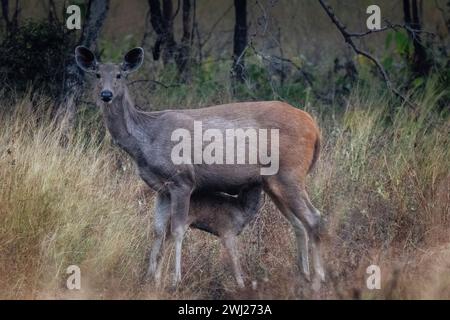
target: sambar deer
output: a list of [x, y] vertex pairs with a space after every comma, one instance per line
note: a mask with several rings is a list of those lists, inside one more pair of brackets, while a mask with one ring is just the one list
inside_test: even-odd
[[[144, 52], [142, 48], [134, 48], [125, 55], [122, 64], [98, 63], [93, 53], [87, 48], [80, 46], [75, 49], [76, 62], [83, 71], [97, 75], [98, 80], [94, 93], [97, 104], [101, 108], [106, 125], [112, 137], [135, 161], [140, 176], [150, 188], [157, 192], [154, 229], [156, 237], [151, 249], [148, 273], [157, 279], [162, 245], [168, 223], [175, 243], [175, 263], [174, 284], [181, 282], [181, 263], [182, 243], [188, 223], [191, 195], [199, 193], [220, 192], [236, 195], [251, 185], [261, 185], [293, 227], [296, 238], [299, 257], [298, 262], [306, 278], [310, 277], [308, 254], [308, 240], [311, 239], [311, 251], [316, 279], [324, 281], [325, 276], [321, 260], [319, 227], [321, 219], [319, 211], [311, 204], [305, 188], [305, 178], [318, 158], [320, 146], [320, 133], [317, 125], [309, 114], [285, 103], [276, 101], [235, 103], [198, 109], [185, 109], [154, 112], [144, 112], [136, 109], [126, 84], [127, 75], [139, 68], [143, 62]], [[230, 128], [254, 128], [260, 130], [279, 130], [279, 141], [269, 141], [270, 144], [278, 144], [279, 160], [277, 171], [269, 175], [261, 174], [263, 168], [267, 167], [267, 162], [227, 164], [207, 164], [194, 161], [179, 164], [175, 164], [171, 157], [175, 143], [172, 138], [173, 131], [182, 128], [194, 134], [195, 122], [201, 122], [204, 130], [210, 129], [224, 133]], [[199, 150], [194, 147], [194, 157], [205, 148], [204, 144]], [[248, 148], [252, 147], [246, 138], [245, 143]]]

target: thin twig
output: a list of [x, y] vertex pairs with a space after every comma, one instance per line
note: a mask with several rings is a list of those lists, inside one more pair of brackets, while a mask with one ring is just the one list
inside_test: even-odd
[[313, 80], [311, 79], [311, 75], [306, 72], [303, 68], [293, 61], [287, 58], [274, 55], [266, 55], [259, 51], [254, 47], [253, 43], [250, 43], [249, 46], [254, 52], [258, 56], [263, 60], [272, 63], [275, 59], [283, 63], [288, 63], [294, 67], [297, 71], [301, 73], [302, 77], [310, 88], [315, 97], [325, 102], [330, 103], [330, 99], [325, 97], [325, 96], [317, 91], [314, 87]]
[[417, 29], [412, 28], [406, 25], [400, 24], [393, 24], [391, 23], [387, 20], [385, 20], [387, 25], [379, 29], [375, 29], [364, 32], [358, 33], [353, 33], [347, 32], [347, 34], [351, 37], [362, 37], [375, 33], [383, 32], [392, 29], [392, 30], [403, 29], [407, 30], [409, 32], [414, 35], [417, 34], [426, 34], [432, 36], [430, 37], [435, 37], [436, 35], [435, 33], [428, 31]]
[[182, 84], [170, 84], [168, 85], [163, 83], [156, 80], [150, 79], [137, 79], [139, 80], [135, 80], [128, 83], [127, 85], [133, 85], [139, 83], [146, 82], [150, 82], [161, 86], [167, 89], [170, 88], [178, 87]]
[[229, 6], [223, 13], [215, 22], [212, 26], [209, 32], [206, 36], [203, 42], [201, 42], [200, 47], [203, 48], [206, 43], [211, 39], [212, 35], [216, 28], [220, 23], [228, 14], [233, 8], [234, 6], [234, 4], [233, 4]]

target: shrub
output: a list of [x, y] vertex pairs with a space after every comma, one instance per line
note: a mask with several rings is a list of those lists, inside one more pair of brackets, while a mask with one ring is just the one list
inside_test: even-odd
[[51, 96], [56, 96], [61, 92], [64, 75], [65, 66], [70, 50], [74, 45], [74, 38], [72, 33], [67, 33], [62, 25], [45, 21], [34, 22], [30, 20], [26, 22], [16, 30], [8, 34], [0, 45], [0, 77], [5, 85], [4, 87], [19, 93], [23, 92], [33, 85], [33, 91], [42, 91]]

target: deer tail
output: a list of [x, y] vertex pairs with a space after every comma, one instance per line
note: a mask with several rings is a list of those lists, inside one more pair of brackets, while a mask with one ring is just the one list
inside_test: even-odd
[[314, 145], [314, 151], [313, 156], [308, 172], [309, 173], [313, 170], [319, 158], [320, 151], [321, 147], [321, 139], [320, 134], [318, 134]]

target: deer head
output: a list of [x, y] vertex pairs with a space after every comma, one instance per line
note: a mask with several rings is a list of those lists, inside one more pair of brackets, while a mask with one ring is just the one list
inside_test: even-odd
[[97, 81], [95, 92], [96, 97], [105, 103], [111, 103], [117, 97], [123, 95], [126, 84], [126, 79], [127, 75], [137, 70], [142, 65], [144, 57], [144, 51], [142, 48], [138, 47], [131, 50], [125, 55], [121, 64], [104, 63], [98, 63], [93, 52], [83, 46], [78, 46], [75, 50], [75, 59], [78, 66], [87, 73], [96, 75]]

